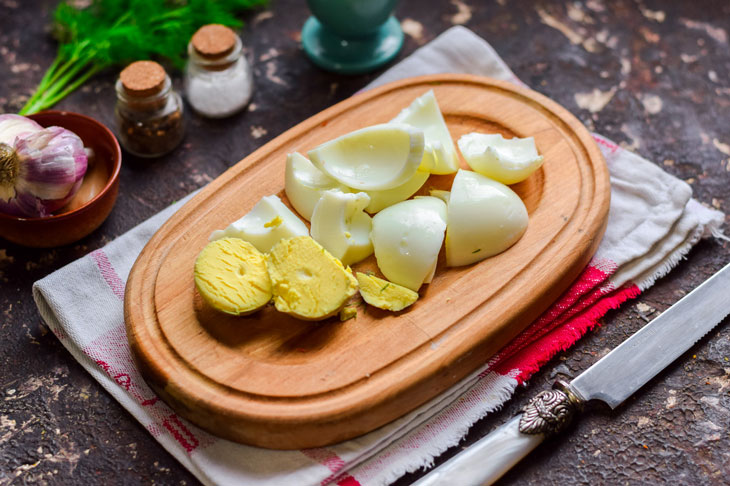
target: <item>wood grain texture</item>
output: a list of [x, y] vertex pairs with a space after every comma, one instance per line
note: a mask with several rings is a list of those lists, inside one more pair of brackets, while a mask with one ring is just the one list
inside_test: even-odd
[[[294, 127], [251, 154], [205, 188], [162, 227], [143, 250], [129, 276], [125, 299], [125, 320], [133, 355], [147, 381], [179, 414], [219, 436], [262, 447], [285, 449], [321, 446], [366, 433], [421, 405], [478, 367], [536, 318], [574, 279], [596, 249], [606, 224], [610, 194], [609, 180], [603, 157], [586, 129], [568, 111], [538, 93], [484, 77], [443, 74], [404, 80], [352, 97]], [[194, 290], [192, 265], [212, 230], [222, 228], [247, 213], [263, 195], [283, 195], [285, 155], [295, 150], [303, 153], [321, 143], [358, 128], [387, 121], [429, 88], [434, 90], [454, 140], [471, 131], [498, 132], [508, 136], [534, 136], [540, 153], [546, 157], [544, 167], [514, 188], [526, 204], [531, 221], [523, 238], [506, 252], [468, 267], [446, 268], [441, 257], [434, 282], [421, 289], [419, 301], [406, 312], [391, 314], [369, 308], [344, 324], [333, 318], [316, 324], [296, 320], [268, 308], [250, 317], [235, 318], [218, 314], [204, 306]], [[425, 187], [449, 188], [453, 176], [432, 176]], [[374, 268], [372, 258], [355, 268]]]

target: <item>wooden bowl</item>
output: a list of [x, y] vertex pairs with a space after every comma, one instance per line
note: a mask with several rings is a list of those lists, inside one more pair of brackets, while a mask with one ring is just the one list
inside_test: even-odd
[[35, 218], [24, 218], [0, 213], [0, 237], [27, 247], [47, 248], [61, 246], [75, 242], [88, 235], [102, 224], [112, 210], [118, 194], [119, 175], [121, 166], [121, 151], [118, 141], [110, 130], [103, 124], [89, 117], [71, 112], [50, 110], [27, 116], [44, 127], [60, 126], [74, 132], [83, 140], [84, 146], [93, 149], [95, 156], [94, 162], [88, 168], [81, 187], [72, 200], [52, 216]]

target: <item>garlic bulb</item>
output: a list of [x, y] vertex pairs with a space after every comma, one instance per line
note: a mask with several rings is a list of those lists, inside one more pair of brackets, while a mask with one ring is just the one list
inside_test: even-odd
[[20, 115], [10, 114], [2, 114], [0, 117], [0, 143], [4, 143], [9, 145], [14, 146], [16, 138], [21, 137], [21, 138], [34, 132], [42, 130], [44, 128], [36, 122], [30, 119]]
[[78, 190], [82, 182], [87, 166], [87, 156], [81, 139], [74, 133], [61, 127], [55, 126], [16, 136], [13, 144], [0, 140], [0, 212], [25, 217], [45, 217], [64, 206]]

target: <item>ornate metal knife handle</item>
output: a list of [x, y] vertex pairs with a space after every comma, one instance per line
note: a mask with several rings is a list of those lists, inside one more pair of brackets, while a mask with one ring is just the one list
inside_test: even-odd
[[439, 486], [455, 484], [482, 485], [492, 484], [544, 440], [546, 436], [553, 434], [565, 427], [575, 413], [583, 409], [583, 402], [570, 388], [568, 383], [558, 380], [551, 390], [542, 392], [532, 399], [523, 409], [521, 415], [517, 415], [488, 435], [416, 482], [413, 486]]
[[542, 434], [547, 436], [556, 434], [565, 428], [570, 422], [575, 414], [583, 409], [584, 402], [571, 391], [567, 382], [559, 380], [553, 386], [552, 390], [543, 391], [537, 395], [521, 410], [522, 414], [519, 423], [519, 432], [526, 434]]

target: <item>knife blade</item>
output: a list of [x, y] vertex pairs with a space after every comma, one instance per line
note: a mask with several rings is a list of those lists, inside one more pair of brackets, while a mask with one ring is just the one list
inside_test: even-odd
[[588, 400], [600, 400], [615, 408], [690, 348], [730, 313], [730, 263], [723, 268], [569, 383], [558, 380], [552, 390], [541, 392], [523, 408], [521, 413], [420, 479], [413, 486], [457, 485], [472, 486], [492, 484], [542, 442], [546, 436], [560, 432]]

